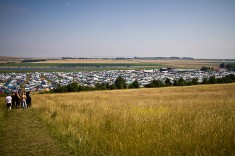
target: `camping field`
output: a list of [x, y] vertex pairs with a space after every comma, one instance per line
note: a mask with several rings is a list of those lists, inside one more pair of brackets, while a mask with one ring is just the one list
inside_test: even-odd
[[[38, 122], [45, 128], [43, 134], [47, 134], [58, 144], [58, 149], [62, 149], [68, 151], [69, 155], [235, 155], [235, 84], [222, 84], [220, 85], [205, 85], [185, 87], [172, 87], [164, 88], [102, 91], [57, 94], [33, 94], [33, 107], [23, 110], [13, 110], [7, 113], [1, 106], [0, 120], [5, 122], [0, 127], [4, 129], [11, 124], [10, 119], [16, 112], [18, 117], [17, 123], [26, 122], [19, 116], [24, 115], [28, 115], [27, 120], [32, 123]], [[31, 139], [31, 141], [44, 139], [37, 130], [37, 126], [32, 126], [31, 130], [34, 135]], [[4, 140], [8, 140], [12, 138], [5, 138]], [[29, 139], [26, 144], [31, 143]], [[3, 98], [1, 100], [3, 104]]]

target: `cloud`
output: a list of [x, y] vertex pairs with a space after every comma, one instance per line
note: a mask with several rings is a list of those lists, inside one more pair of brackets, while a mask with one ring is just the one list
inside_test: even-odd
[[14, 14], [25, 13], [29, 13], [30, 12], [27, 8], [16, 6], [10, 5], [6, 5], [4, 6], [0, 6], [0, 13], [7, 14]]

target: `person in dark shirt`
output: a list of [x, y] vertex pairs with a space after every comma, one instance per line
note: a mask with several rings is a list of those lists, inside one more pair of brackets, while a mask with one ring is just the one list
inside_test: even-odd
[[27, 96], [26, 102], [28, 107], [32, 106], [31, 105], [31, 96], [30, 92], [26, 92], [26, 98]]
[[21, 100], [20, 97], [17, 91], [15, 94], [15, 99], [16, 107], [19, 108], [21, 107], [21, 102], [20, 104]]
[[16, 108], [16, 102], [15, 93], [13, 92], [11, 96], [12, 98], [12, 108]]

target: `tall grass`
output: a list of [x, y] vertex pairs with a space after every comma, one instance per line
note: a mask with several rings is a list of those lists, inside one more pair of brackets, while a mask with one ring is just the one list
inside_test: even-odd
[[7, 111], [6, 102], [5, 100], [6, 94], [0, 94], [0, 127], [3, 119], [4, 121], [5, 112]]
[[228, 84], [224, 85], [208, 85], [202, 86], [180, 87], [149, 89], [126, 90], [104, 91], [58, 94], [33, 95], [33, 106], [42, 110], [40, 114], [41, 119], [46, 122], [51, 129], [55, 137], [67, 148], [75, 155], [235, 155], [235, 137], [235, 84]]

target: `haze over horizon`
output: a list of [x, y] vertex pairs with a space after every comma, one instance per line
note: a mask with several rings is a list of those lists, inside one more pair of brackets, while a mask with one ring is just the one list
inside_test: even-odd
[[133, 0], [49, 0], [34, 1], [28, 0], [0, 0], [0, 56], [38, 57], [101, 57], [105, 56], [112, 57], [170, 57], [174, 56], [181, 57], [206, 58], [223, 59], [235, 59], [235, 0]]

